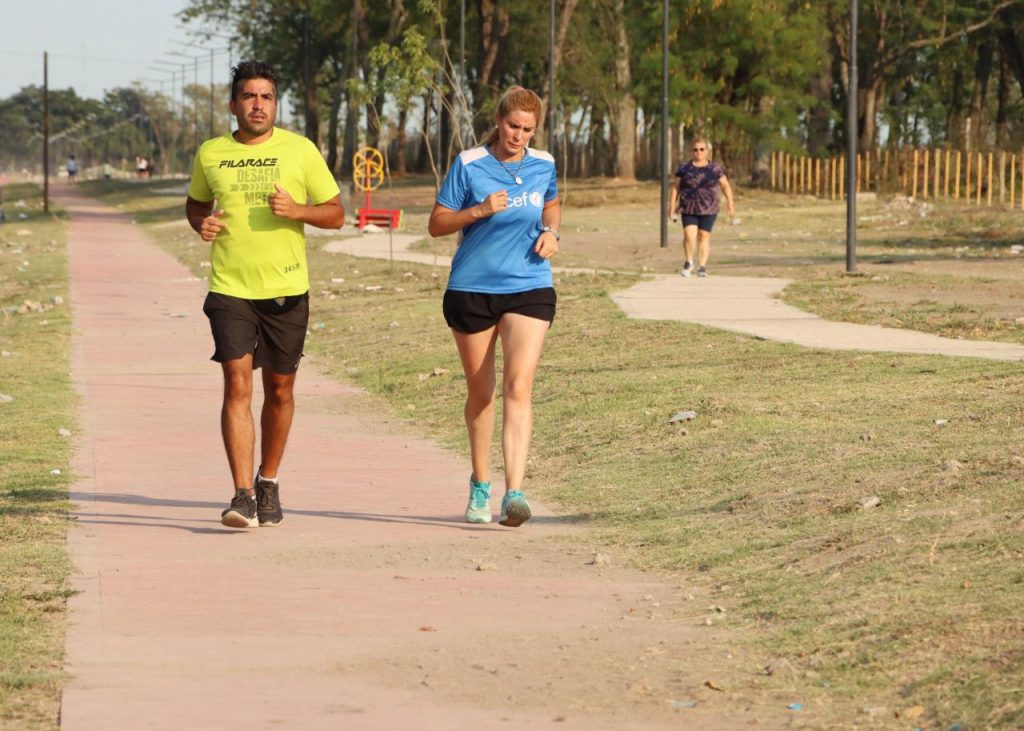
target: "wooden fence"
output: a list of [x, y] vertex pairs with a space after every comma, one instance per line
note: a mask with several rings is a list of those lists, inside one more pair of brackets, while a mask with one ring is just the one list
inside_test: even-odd
[[[1003, 151], [973, 152], [945, 149], [905, 149], [896, 151], [882, 150], [857, 155], [857, 191], [907, 195], [916, 199], [945, 199], [989, 206], [997, 205], [1024, 209], [1024, 152], [1017, 154]], [[772, 154], [770, 162], [770, 187], [781, 192], [812, 195], [834, 200], [846, 198], [846, 157], [814, 158], [778, 152]]]

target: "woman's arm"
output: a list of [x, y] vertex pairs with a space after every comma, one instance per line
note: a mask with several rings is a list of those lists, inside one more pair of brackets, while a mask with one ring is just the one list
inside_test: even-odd
[[444, 236], [460, 230], [482, 219], [487, 218], [507, 209], [507, 190], [500, 190], [494, 192], [478, 205], [463, 210], [453, 210], [436, 203], [430, 215], [428, 223], [428, 231], [432, 237]]
[[545, 259], [549, 259], [558, 253], [559, 247], [557, 232], [560, 226], [561, 218], [560, 200], [556, 198], [544, 205], [542, 213], [542, 225], [554, 231], [545, 231], [538, 237], [534, 247], [534, 252]]
[[726, 198], [727, 206], [727, 211], [730, 216], [734, 215], [735, 210], [732, 190], [727, 178], [724, 174], [720, 179], [719, 182], [721, 189]]

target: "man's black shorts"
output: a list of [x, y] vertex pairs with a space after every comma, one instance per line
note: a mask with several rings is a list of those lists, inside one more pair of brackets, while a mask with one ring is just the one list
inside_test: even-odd
[[252, 354], [254, 368], [267, 367], [275, 373], [290, 374], [296, 371], [302, 356], [309, 316], [309, 293], [267, 300], [250, 300], [209, 292], [202, 309], [209, 319], [216, 350], [211, 359], [218, 362], [234, 360]]
[[557, 295], [554, 288], [548, 287], [509, 294], [493, 294], [447, 290], [444, 295], [443, 304], [443, 312], [448, 326], [456, 331], [467, 334], [481, 332], [495, 325], [504, 313], [512, 313], [552, 322], [555, 316]]

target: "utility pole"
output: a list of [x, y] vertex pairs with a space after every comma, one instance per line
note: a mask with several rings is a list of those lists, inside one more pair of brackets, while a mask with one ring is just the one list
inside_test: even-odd
[[547, 132], [548, 144], [548, 151], [555, 158], [556, 91], [556, 80], [557, 72], [555, 56], [555, 28], [556, 6], [555, 0], [550, 0], [549, 7], [549, 100]]
[[43, 62], [43, 67], [44, 76], [43, 83], [43, 166], [44, 188], [43, 194], [44, 212], [49, 212], [49, 111], [48, 84], [48, 52], [44, 51]]
[[668, 248], [668, 202], [669, 198], [668, 185], [669, 104], [668, 89], [669, 57], [669, 0], [663, 0], [662, 55], [662, 110], [660, 152], [660, 162], [657, 168], [661, 174], [660, 242], [660, 248]]
[[[459, 94], [460, 104], [460, 118], [459, 122], [460, 148], [464, 148], [466, 144], [466, 137], [465, 126], [467, 121], [468, 111], [466, 91], [467, 87], [465, 67], [465, 59], [466, 55], [465, 46], [465, 34], [466, 0], [460, 0], [460, 44], [459, 67], [459, 80], [460, 90]], [[471, 127], [469, 132], [472, 133]]]
[[850, 20], [847, 125], [848, 144], [847, 149], [847, 185], [846, 273], [851, 274], [857, 272], [856, 259], [856, 210], [857, 188], [857, 144], [858, 130], [857, 126], [858, 108], [857, 100], [858, 88], [857, 49], [857, 0], [851, 0], [850, 9]]

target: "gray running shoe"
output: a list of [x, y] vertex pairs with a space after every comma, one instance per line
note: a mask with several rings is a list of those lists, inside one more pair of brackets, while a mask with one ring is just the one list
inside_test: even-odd
[[264, 527], [273, 527], [279, 525], [283, 519], [283, 514], [279, 496], [279, 484], [275, 481], [261, 480], [258, 472], [254, 484], [259, 526]]
[[692, 276], [691, 275], [693, 268], [692, 262], [688, 261], [685, 261], [680, 271], [681, 276], [686, 277]]
[[707, 277], [708, 273], [705, 267], [701, 266], [698, 270], [697, 272], [697, 276], [700, 277]]
[[235, 495], [228, 508], [222, 512], [221, 523], [227, 527], [240, 528], [250, 528], [258, 526], [256, 498], [243, 489], [236, 489]]

